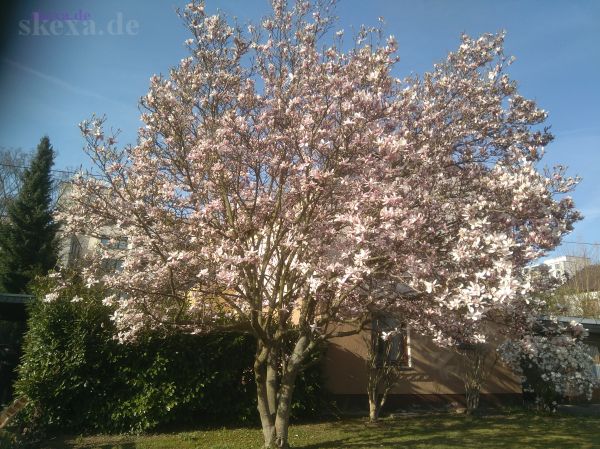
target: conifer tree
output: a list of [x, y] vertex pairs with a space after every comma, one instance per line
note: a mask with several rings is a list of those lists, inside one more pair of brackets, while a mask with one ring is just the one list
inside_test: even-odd
[[48, 137], [44, 136], [41, 140], [36, 153], [29, 168], [24, 171], [21, 190], [13, 202], [9, 205], [6, 219], [0, 225], [0, 288], [6, 292], [13, 293], [23, 293], [27, 291], [27, 285], [36, 275], [44, 274], [56, 264], [57, 256], [56, 236], [57, 224], [53, 218], [51, 203], [51, 196], [53, 184], [51, 173], [55, 154]]

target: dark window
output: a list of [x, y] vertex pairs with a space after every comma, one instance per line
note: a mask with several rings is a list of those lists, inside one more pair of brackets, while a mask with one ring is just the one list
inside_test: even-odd
[[126, 237], [122, 237], [120, 238], [119, 238], [116, 244], [116, 248], [119, 249], [127, 249], [128, 245], [128, 238]]
[[592, 344], [587, 344], [587, 348], [589, 353], [593, 360], [594, 365], [593, 368], [596, 378], [600, 380], [600, 352], [597, 346], [591, 345]]
[[411, 366], [410, 351], [409, 345], [410, 339], [408, 326], [388, 317], [381, 316], [373, 318], [372, 336], [375, 347], [377, 360], [377, 364], [381, 366], [385, 363], [392, 364], [407, 368]]
[[109, 249], [127, 249], [128, 245], [128, 238], [126, 237], [112, 238], [108, 236], [101, 236], [100, 241], [101, 245]]
[[72, 236], [71, 241], [67, 264], [69, 266], [70, 266], [74, 265], [79, 258], [81, 253], [82, 248], [78, 238], [76, 236]]
[[119, 271], [119, 272], [123, 270], [123, 260], [121, 259], [104, 259], [102, 262], [102, 268], [107, 271], [112, 272]]

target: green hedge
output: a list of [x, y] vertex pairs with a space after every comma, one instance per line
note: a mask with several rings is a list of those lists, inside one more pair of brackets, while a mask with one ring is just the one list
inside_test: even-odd
[[[75, 278], [59, 299], [52, 302], [37, 301], [31, 306], [22, 362], [15, 390], [32, 400], [24, 415], [24, 423], [52, 431], [71, 432], [112, 432], [143, 431], [168, 426], [257, 422], [252, 364], [255, 351], [253, 337], [241, 334], [220, 334], [202, 335], [145, 333], [134, 343], [120, 344], [113, 338], [115, 330], [110, 318], [111, 311], [101, 303], [102, 291], [84, 288]], [[321, 405], [322, 385], [319, 365], [315, 363], [309, 367], [298, 381], [293, 409], [296, 419], [316, 415]], [[51, 280], [38, 287], [39, 298], [53, 285]], [[82, 298], [75, 303], [70, 300], [75, 296]]]

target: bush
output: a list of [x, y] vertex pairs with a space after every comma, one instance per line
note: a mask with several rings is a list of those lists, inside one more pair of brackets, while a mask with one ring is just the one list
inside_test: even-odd
[[113, 366], [121, 373], [121, 392], [114, 392], [112, 420], [120, 430], [145, 430], [169, 424], [183, 425], [199, 422], [209, 423], [246, 422], [254, 418], [254, 387], [251, 377], [252, 356], [254, 352], [253, 342], [248, 336], [231, 334], [195, 335], [179, 334], [163, 335], [149, 332], [134, 344], [124, 345]]
[[[22, 362], [19, 368], [19, 377], [15, 387], [18, 394], [24, 395], [31, 400], [26, 410], [29, 420], [34, 420], [50, 428], [95, 430], [99, 431], [106, 430], [105, 424], [111, 421], [110, 397], [112, 392], [119, 389], [122, 377], [112, 364], [119, 352], [118, 344], [113, 338], [113, 326], [110, 320], [109, 310], [101, 303], [101, 291], [97, 289], [84, 289], [77, 279], [73, 278], [72, 285], [66, 288], [60, 298], [53, 302], [35, 301], [29, 308], [28, 330], [25, 337]], [[36, 292], [40, 298], [44, 298], [44, 293], [52, 287], [55, 282], [50, 278], [37, 284]]]
[[[114, 340], [115, 328], [110, 319], [111, 310], [102, 304], [103, 292], [97, 288], [85, 288], [76, 277], [72, 277], [67, 288], [49, 303], [39, 299], [31, 306], [28, 331], [25, 338], [24, 355], [16, 387], [18, 393], [28, 397], [31, 403], [26, 410], [25, 420], [49, 431], [88, 432], [138, 432], [166, 426], [178, 426], [202, 423], [216, 425], [258, 421], [252, 366], [254, 353], [253, 337], [243, 334], [224, 334], [194, 335], [175, 333], [145, 332], [134, 343], [120, 344]], [[313, 364], [298, 380], [292, 414], [298, 418], [312, 416], [320, 410], [321, 378], [316, 353]], [[45, 298], [55, 281], [47, 277], [36, 289], [39, 298]]]
[[16, 442], [14, 436], [7, 432], [2, 430], [0, 430], [0, 449], [7, 449], [14, 448], [16, 444]]
[[572, 321], [567, 324], [555, 318], [549, 318], [537, 323], [536, 335], [526, 335], [519, 339], [505, 341], [498, 349], [502, 358], [515, 372], [522, 375], [526, 380], [524, 384], [524, 393], [530, 398], [534, 398], [536, 406], [542, 409], [554, 410], [563, 397], [585, 397], [591, 401], [594, 389], [598, 387], [598, 380], [595, 374], [593, 359], [590, 354], [589, 347], [583, 341], [587, 334], [582, 324]]

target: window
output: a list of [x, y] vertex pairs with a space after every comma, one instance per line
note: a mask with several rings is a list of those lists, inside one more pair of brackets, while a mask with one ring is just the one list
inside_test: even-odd
[[107, 271], [112, 272], [119, 271], [119, 272], [123, 270], [123, 260], [121, 259], [104, 259], [102, 262], [102, 268]]
[[128, 238], [126, 237], [120, 237], [117, 242], [116, 244], [116, 248], [119, 249], [127, 249], [128, 245]]
[[396, 320], [392, 318], [383, 316], [373, 318], [372, 337], [377, 360], [377, 365], [391, 364], [406, 368], [411, 368], [410, 345], [410, 338], [408, 325], [400, 323]]
[[128, 237], [114, 237], [112, 238], [108, 236], [101, 236], [100, 241], [101, 245], [107, 248], [112, 249], [127, 249], [128, 245]]
[[600, 379], [600, 353], [599, 348], [595, 346], [590, 344], [587, 344], [587, 346], [589, 353], [593, 360], [594, 366], [594, 370], [597, 379]]
[[78, 238], [76, 236], [72, 236], [67, 263], [68, 266], [73, 266], [79, 258], [81, 253], [82, 247], [80, 243]]

